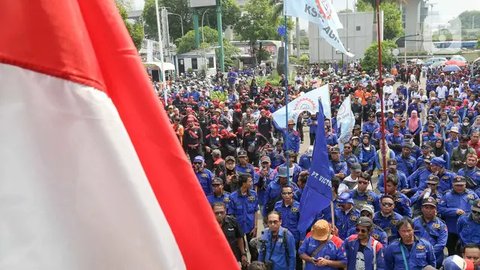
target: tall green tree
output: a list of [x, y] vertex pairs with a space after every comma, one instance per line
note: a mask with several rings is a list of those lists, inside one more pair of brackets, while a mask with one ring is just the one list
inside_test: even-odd
[[256, 44], [258, 40], [277, 40], [280, 38], [277, 32], [278, 27], [282, 21], [278, 17], [274, 18], [274, 6], [271, 5], [270, 0], [249, 0], [244, 7], [244, 12], [235, 26], [234, 29], [239, 36], [240, 40], [248, 41], [252, 52], [252, 56], [256, 56], [258, 51], [262, 51], [262, 48], [257, 48]]
[[[384, 39], [388, 40], [392, 40], [403, 35], [404, 31], [402, 23], [401, 11], [399, 5], [397, 1], [389, 0], [391, 1], [382, 1], [380, 4], [380, 10], [383, 10], [384, 18]], [[375, 0], [359, 0], [356, 5], [357, 10], [363, 12], [368, 11], [373, 13], [375, 5]]]
[[[185, 33], [193, 29], [193, 12], [191, 8], [189, 8], [189, 0], [159, 0], [159, 7], [167, 7], [167, 10], [171, 13], [179, 14], [182, 17], [184, 30]], [[158, 38], [155, 4], [155, 0], [145, 0], [144, 10], [143, 11], [142, 16], [145, 23], [145, 34], [147, 38], [157, 40]], [[222, 0], [222, 25], [225, 31], [226, 26], [235, 24], [240, 16], [240, 9], [234, 0]], [[179, 16], [175, 15], [169, 15], [169, 33], [172, 40], [177, 40], [182, 36], [181, 27], [181, 22]], [[216, 29], [216, 15], [215, 6], [205, 8], [199, 8], [197, 11], [199, 15], [199, 23], [200, 25], [201, 16], [205, 10], [208, 10], [204, 17], [204, 24]]]
[[144, 35], [142, 23], [141, 21], [131, 22], [128, 19], [127, 9], [127, 5], [125, 4], [121, 1], [116, 1], [116, 5], [128, 31], [130, 36], [131, 37], [134, 44], [138, 51], [141, 48]]
[[[378, 43], [374, 42], [369, 46], [365, 52], [364, 57], [361, 62], [362, 68], [368, 72], [374, 72], [378, 67]], [[392, 41], [388, 40], [381, 43], [382, 47], [382, 63], [383, 67], [390, 67], [394, 59], [392, 53], [393, 49], [397, 48], [397, 45]]]

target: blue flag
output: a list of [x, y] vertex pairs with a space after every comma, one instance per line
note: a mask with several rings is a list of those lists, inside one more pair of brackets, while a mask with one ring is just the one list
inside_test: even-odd
[[329, 206], [332, 200], [331, 181], [333, 175], [330, 170], [324, 125], [324, 116], [322, 104], [319, 101], [319, 113], [316, 139], [313, 152], [312, 163], [310, 170], [310, 174], [301, 196], [300, 207], [300, 217], [298, 226], [299, 232], [306, 232], [306, 231], [312, 223], [316, 215]]

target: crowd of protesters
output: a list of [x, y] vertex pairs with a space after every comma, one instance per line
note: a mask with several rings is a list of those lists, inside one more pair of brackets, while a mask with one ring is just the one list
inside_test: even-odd
[[[376, 80], [376, 73], [368, 75], [358, 63], [340, 69], [334, 65], [323, 68], [318, 65], [298, 69], [287, 88], [289, 101], [324, 84], [329, 84], [332, 119], [325, 119], [325, 129], [330, 168], [334, 175], [331, 181], [335, 208], [324, 209], [316, 216], [309, 232], [300, 232], [297, 227], [301, 210], [299, 202], [308, 179], [318, 120], [319, 115], [302, 114], [297, 121], [289, 120], [287, 129], [278, 128], [271, 115], [285, 104], [285, 77], [281, 76], [277, 87], [268, 82], [263, 87], [257, 84], [254, 70], [245, 75], [231, 68], [225, 76], [220, 72], [211, 79], [181, 78], [171, 82], [168, 92], [159, 91], [179, 140], [192, 163], [192, 167], [239, 262], [245, 269], [249, 264], [252, 269], [326, 269], [446, 269], [460, 261], [470, 265], [480, 266], [480, 168], [480, 86], [480, 75], [467, 68], [453, 73], [417, 66], [396, 65], [381, 86]], [[346, 96], [351, 96], [355, 125], [349, 141], [340, 146], [338, 139], [341, 130], [336, 121], [337, 112]], [[384, 97], [385, 119], [381, 122], [380, 95]], [[262, 217], [266, 228], [258, 235], [257, 221]], [[307, 135], [311, 146], [306, 151], [299, 151]], [[385, 152], [381, 152], [382, 124], [385, 128]], [[383, 166], [383, 154], [387, 162]]]

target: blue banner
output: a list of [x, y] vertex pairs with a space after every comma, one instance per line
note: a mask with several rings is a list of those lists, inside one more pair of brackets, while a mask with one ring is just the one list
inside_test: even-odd
[[310, 174], [305, 187], [302, 193], [300, 204], [300, 216], [298, 228], [301, 232], [305, 232], [312, 224], [316, 215], [329, 206], [332, 200], [331, 181], [333, 174], [329, 167], [327, 146], [324, 125], [324, 116], [322, 104], [319, 101], [319, 113], [316, 139], [313, 152], [312, 163], [310, 170]]

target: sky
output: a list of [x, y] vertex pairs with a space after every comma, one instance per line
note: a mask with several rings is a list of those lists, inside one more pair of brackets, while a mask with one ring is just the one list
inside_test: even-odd
[[[442, 21], [439, 21], [439, 23], [445, 23], [454, 18], [464, 11], [469, 10], [480, 10], [480, 0], [427, 0], [428, 3], [432, 5], [432, 9], [434, 12], [438, 12]], [[337, 11], [345, 9], [348, 5], [348, 9], [352, 9], [355, 0], [333, 0], [335, 6]], [[132, 2], [132, 6], [139, 9], [143, 7], [144, 0], [129, 0]]]

